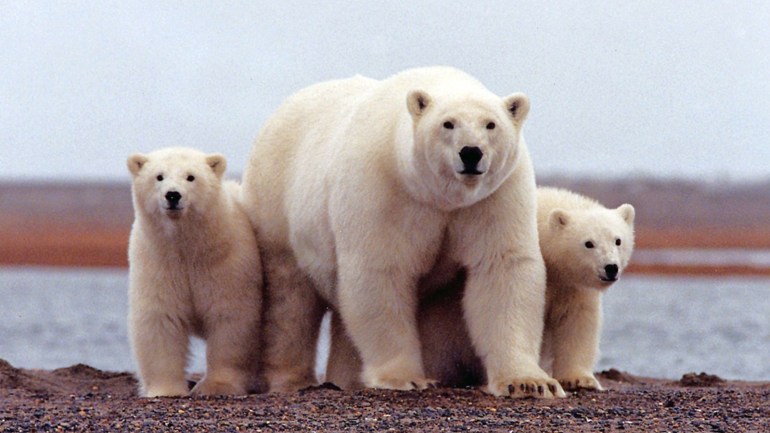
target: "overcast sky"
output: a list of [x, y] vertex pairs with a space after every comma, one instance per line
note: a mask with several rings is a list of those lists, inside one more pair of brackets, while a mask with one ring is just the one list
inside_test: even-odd
[[474, 75], [500, 96], [523, 90], [533, 101], [525, 132], [538, 174], [607, 177], [641, 174], [709, 179], [770, 179], [770, 1], [599, 1], [517, 2], [509, 0], [464, 2], [428, 1], [309, 1], [179, 2], [131, 1], [0, 1], [0, 179], [129, 179], [124, 162], [130, 153], [178, 144], [226, 154], [232, 174], [241, 172], [252, 142], [265, 120], [287, 95], [314, 82], [358, 74], [381, 79], [409, 67], [441, 64], [459, 67]]

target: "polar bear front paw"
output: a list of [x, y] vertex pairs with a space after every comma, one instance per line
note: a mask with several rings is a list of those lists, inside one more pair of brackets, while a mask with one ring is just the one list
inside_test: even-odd
[[366, 386], [370, 388], [382, 389], [405, 390], [423, 390], [429, 388], [434, 388], [438, 385], [436, 380], [424, 378], [407, 379], [391, 378], [378, 378], [376, 379], [366, 381]]
[[559, 398], [564, 398], [566, 395], [559, 382], [554, 379], [548, 378], [522, 378], [509, 381], [498, 381], [489, 384], [483, 388], [484, 391], [496, 396], [509, 396], [512, 398], [525, 398], [529, 397], [546, 399]]
[[408, 362], [415, 360], [403, 357], [399, 357], [380, 365], [364, 368], [361, 374], [361, 382], [368, 388], [403, 390], [422, 390], [431, 387], [435, 387], [437, 381], [425, 377], [422, 366], [414, 362]]
[[584, 374], [582, 375], [572, 375], [558, 379], [564, 389], [569, 390], [587, 389], [592, 390], [603, 391], [604, 389], [596, 378], [591, 374]]

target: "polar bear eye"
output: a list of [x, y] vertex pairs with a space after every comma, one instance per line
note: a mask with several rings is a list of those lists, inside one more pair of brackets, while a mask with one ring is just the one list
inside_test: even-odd
[[192, 175], [188, 175], [186, 179], [189, 182], [193, 182], [195, 179], [196, 178]]
[[588, 241], [584, 244], [586, 248], [590, 249], [594, 248], [594, 246], [593, 242], [589, 241]]
[[621, 244], [622, 243], [620, 238], [617, 238], [615, 242], [616, 247], [617, 246], [620, 246]]
[[158, 174], [160, 175], [157, 175], [156, 180], [160, 182], [164, 180], [164, 176], [162, 174]]
[[447, 121], [443, 123], [443, 127], [450, 130], [454, 129], [454, 125], [452, 122], [448, 121]]
[[490, 122], [486, 125], [486, 129], [488, 130], [492, 130], [495, 129], [496, 126], [494, 122]]

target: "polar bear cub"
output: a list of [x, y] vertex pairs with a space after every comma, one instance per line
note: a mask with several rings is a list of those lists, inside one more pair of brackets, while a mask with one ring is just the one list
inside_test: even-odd
[[488, 392], [497, 395], [552, 397], [564, 395], [562, 388], [538, 366], [545, 299], [545, 268], [537, 240], [534, 174], [522, 131], [529, 109], [529, 98], [520, 92], [499, 98], [471, 76], [450, 67], [431, 67], [408, 70], [381, 81], [358, 76], [314, 85], [290, 96], [265, 125], [255, 143], [243, 179], [244, 204], [260, 237], [267, 282], [265, 318], [265, 375], [272, 391], [291, 391], [315, 383], [313, 368], [319, 323], [327, 306], [336, 312], [362, 361], [361, 382], [368, 387], [396, 389], [424, 388], [432, 382], [423, 368], [418, 325], [419, 282], [435, 273], [434, 269], [465, 268], [468, 276], [463, 297], [464, 315], [472, 343], [489, 379]]
[[190, 335], [197, 335], [206, 340], [206, 375], [192, 390], [192, 394], [244, 394], [253, 389], [257, 381], [262, 277], [256, 238], [248, 218], [239, 204], [239, 184], [222, 180], [226, 165], [225, 157], [218, 154], [208, 155], [196, 150], [184, 148], [166, 148], [147, 154], [132, 154], [126, 163], [132, 176], [132, 192], [135, 216], [129, 243], [129, 337], [138, 368], [142, 396], [181, 396], [189, 394], [185, 373]]
[[546, 299], [545, 331], [541, 353], [541, 363], [567, 389], [585, 388], [603, 389], [593, 373], [599, 352], [599, 343], [602, 318], [601, 296], [604, 290], [617, 281], [629, 262], [634, 246], [634, 228], [635, 208], [629, 204], [624, 204], [615, 209], [608, 209], [592, 199], [563, 189], [539, 188], [538, 193], [538, 222], [541, 247], [546, 264], [548, 281]]

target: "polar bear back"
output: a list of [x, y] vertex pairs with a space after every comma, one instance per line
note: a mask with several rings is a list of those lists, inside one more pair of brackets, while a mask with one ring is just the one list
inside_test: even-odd
[[248, 166], [261, 168], [246, 170], [243, 177], [242, 195], [244, 206], [253, 224], [260, 229], [260, 235], [268, 244], [288, 244], [287, 191], [293, 187], [290, 183], [293, 174], [299, 170], [315, 179], [306, 179], [305, 185], [320, 186], [324, 183], [318, 176], [326, 172], [325, 166], [331, 163], [334, 150], [333, 141], [326, 139], [333, 129], [346, 122], [350, 109], [365, 92], [375, 85], [378, 81], [359, 76], [348, 79], [331, 81], [313, 85], [294, 94], [285, 101], [262, 129], [253, 148]]

